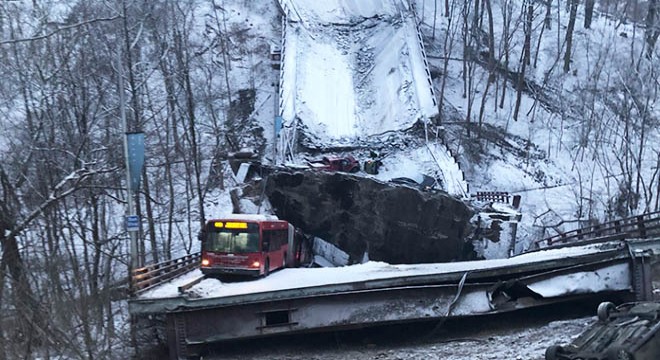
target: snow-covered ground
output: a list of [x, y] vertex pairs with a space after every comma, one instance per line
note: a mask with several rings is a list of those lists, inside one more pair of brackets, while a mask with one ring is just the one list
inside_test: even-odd
[[[430, 142], [419, 147], [415, 147], [390, 154], [382, 159], [383, 165], [379, 170], [379, 174], [375, 175], [378, 180], [387, 181], [393, 178], [402, 177], [413, 178], [422, 174], [427, 175], [440, 180], [440, 187], [452, 195], [460, 197], [467, 197], [469, 193], [468, 184], [464, 177], [464, 175], [456, 160], [448, 150], [446, 146], [439, 142]], [[415, 162], [410, 160], [415, 158]]]

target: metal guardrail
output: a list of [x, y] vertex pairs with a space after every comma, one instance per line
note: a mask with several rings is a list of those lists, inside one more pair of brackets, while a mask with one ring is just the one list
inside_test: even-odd
[[562, 233], [532, 242], [530, 249], [534, 250], [567, 245], [570, 244], [580, 244], [600, 242], [628, 238], [646, 238], [660, 235], [660, 211], [642, 214], [601, 224], [599, 224]]
[[140, 292], [145, 291], [172, 279], [199, 266], [201, 254], [202, 253], [198, 252], [175, 259], [169, 260], [155, 264], [151, 264], [131, 271], [131, 293], [136, 294]]
[[482, 191], [472, 195], [475, 198], [480, 201], [489, 201], [501, 203], [509, 203], [511, 196], [508, 192], [490, 191]]
[[417, 35], [418, 44], [420, 49], [425, 67], [425, 71], [427, 80], [434, 106], [438, 105], [434, 87], [433, 86], [432, 77], [430, 73], [430, 68], [428, 62], [422, 34], [420, 26], [420, 22], [417, 21], [418, 17], [414, 3], [412, 3], [410, 8], [412, 13], [415, 20], [415, 28]]
[[493, 191], [481, 191], [471, 195], [479, 201], [494, 202], [498, 203], [511, 204], [513, 208], [517, 209], [520, 205], [521, 197], [520, 195], [512, 195], [507, 192]]
[[280, 62], [278, 98], [277, 100], [278, 106], [277, 113], [282, 119], [282, 127], [279, 133], [279, 139], [276, 145], [278, 153], [275, 156], [274, 162], [284, 163], [295, 158], [295, 147], [297, 127], [294, 120], [290, 119], [285, 119], [284, 108], [286, 103], [291, 101], [292, 93], [284, 93], [286, 77], [284, 76], [289, 66], [287, 66], [287, 35], [291, 30], [288, 24], [289, 19], [289, 14], [296, 11], [295, 8], [291, 9], [286, 1], [280, 0], [278, 2], [282, 11], [282, 19], [281, 23], [282, 29], [282, 37], [280, 47]]

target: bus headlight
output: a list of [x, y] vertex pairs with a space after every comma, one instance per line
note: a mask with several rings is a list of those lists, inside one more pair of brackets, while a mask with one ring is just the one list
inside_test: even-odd
[[201, 264], [203, 266], [208, 266], [210, 265], [210, 261], [207, 259], [202, 259]]
[[257, 268], [260, 267], [260, 262], [258, 261], [254, 261], [251, 265], [251, 267]]

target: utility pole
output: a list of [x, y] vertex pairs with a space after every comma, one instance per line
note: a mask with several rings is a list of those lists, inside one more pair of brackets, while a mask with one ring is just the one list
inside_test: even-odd
[[[134, 271], [142, 265], [139, 261], [138, 246], [138, 233], [140, 229], [140, 220], [134, 205], [134, 197], [136, 192], [139, 187], [141, 172], [144, 164], [144, 134], [140, 132], [130, 132], [126, 116], [126, 102], [125, 93], [122, 48], [121, 41], [117, 40], [117, 68], [119, 92], [119, 108], [122, 125], [124, 132], [124, 149], [126, 173], [127, 206], [125, 220], [126, 231], [129, 233], [130, 241], [130, 263], [128, 271], [128, 275], [129, 293], [133, 296], [137, 290], [132, 277]], [[130, 314], [130, 321], [131, 344], [135, 352], [134, 358], [139, 358], [139, 349], [137, 320], [137, 316]], [[123, 21], [126, 21], [126, 5], [125, 0], [122, 0], [121, 4]], [[118, 40], [122, 37], [118, 35]]]
[[139, 229], [139, 218], [135, 213], [134, 200], [134, 196], [136, 188], [131, 184], [136, 182], [132, 180], [130, 155], [129, 146], [129, 137], [131, 134], [128, 127], [125, 111], [125, 107], [124, 76], [123, 67], [121, 59], [121, 46], [118, 46], [117, 56], [118, 58], [118, 66], [119, 86], [120, 114], [123, 128], [125, 133], [124, 140], [124, 148], [126, 172], [127, 204], [125, 223], [130, 237], [130, 260], [129, 275], [141, 265], [139, 263], [137, 234]]
[[[281, 76], [277, 76], [273, 84], [274, 90], [274, 96], [273, 109], [274, 113], [273, 134], [273, 163], [274, 165], [278, 163], [278, 135], [282, 127], [283, 122], [281, 114], [279, 113], [280, 109], [279, 105], [280, 97], [280, 83], [279, 78]], [[277, 70], [277, 74], [279, 75], [283, 70], [282, 55], [283, 49], [271, 44], [270, 56], [271, 66], [274, 70]], [[282, 149], [279, 151], [283, 153]], [[281, 162], [284, 162], [283, 158]], [[281, 156], [284, 154], [279, 154]]]

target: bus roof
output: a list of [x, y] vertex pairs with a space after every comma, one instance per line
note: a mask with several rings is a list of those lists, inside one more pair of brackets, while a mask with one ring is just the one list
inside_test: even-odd
[[229, 220], [234, 220], [255, 221], [272, 221], [279, 220], [276, 215], [264, 214], [229, 214], [220, 218], [216, 218], [208, 221]]

